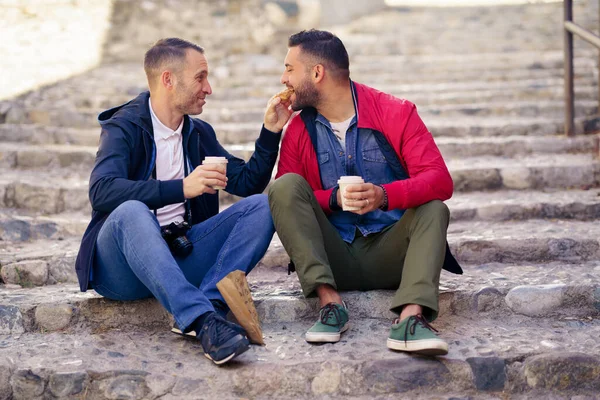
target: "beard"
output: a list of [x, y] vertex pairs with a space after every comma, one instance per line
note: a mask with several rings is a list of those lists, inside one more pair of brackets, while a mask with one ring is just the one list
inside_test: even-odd
[[181, 81], [177, 82], [177, 87], [173, 102], [174, 102], [174, 108], [179, 112], [185, 115], [197, 115], [202, 113], [202, 106], [198, 104], [198, 98], [188, 86]]
[[317, 107], [320, 97], [319, 93], [314, 85], [307, 79], [301, 83], [298, 87], [294, 88], [295, 97], [294, 101], [291, 105], [292, 111], [299, 111], [305, 108], [310, 107]]

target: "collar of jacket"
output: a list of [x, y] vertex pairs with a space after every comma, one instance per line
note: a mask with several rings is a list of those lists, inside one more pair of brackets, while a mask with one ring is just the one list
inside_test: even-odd
[[[108, 124], [114, 124], [122, 126], [126, 129], [123, 123], [131, 123], [137, 126], [154, 140], [154, 135], [150, 110], [149, 105], [150, 92], [146, 91], [141, 93], [135, 98], [119, 106], [111, 108], [99, 114], [98, 121], [101, 126]], [[184, 123], [182, 132], [183, 136], [183, 141], [187, 149], [191, 134], [194, 129], [194, 124], [192, 120], [188, 115], [184, 115]]]

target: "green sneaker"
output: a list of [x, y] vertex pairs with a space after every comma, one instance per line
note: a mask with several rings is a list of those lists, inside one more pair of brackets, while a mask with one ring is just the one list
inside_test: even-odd
[[340, 340], [341, 333], [345, 332], [349, 327], [349, 320], [348, 311], [345, 304], [327, 303], [320, 311], [320, 318], [307, 332], [305, 336], [305, 340], [310, 343], [334, 343]]
[[417, 315], [408, 317], [401, 321], [397, 320], [392, 325], [389, 338], [387, 340], [387, 347], [394, 350], [409, 352], [426, 355], [446, 355], [448, 352], [448, 344], [433, 332], [437, 332], [426, 320], [422, 315]]

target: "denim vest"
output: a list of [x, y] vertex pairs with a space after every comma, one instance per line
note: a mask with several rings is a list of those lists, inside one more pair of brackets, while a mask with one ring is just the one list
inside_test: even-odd
[[[387, 184], [396, 180], [394, 172], [387, 162], [376, 140], [372, 130], [368, 129], [358, 129], [356, 117], [352, 120], [347, 132], [345, 142], [347, 148], [342, 148], [340, 141], [336, 138], [329, 122], [326, 118], [318, 114], [315, 122], [317, 134], [318, 161], [321, 178], [324, 189], [330, 189], [336, 186], [339, 178], [345, 175], [355, 175], [363, 177], [364, 181], [375, 184]], [[336, 228], [344, 241], [350, 243], [355, 239], [356, 228], [364, 236], [379, 232], [398, 221], [405, 211], [397, 209], [385, 212], [380, 210], [376, 210], [361, 216], [350, 212], [336, 211], [329, 215], [329, 220]]]

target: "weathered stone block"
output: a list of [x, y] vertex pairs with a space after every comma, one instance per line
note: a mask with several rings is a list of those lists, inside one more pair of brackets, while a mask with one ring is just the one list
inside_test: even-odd
[[91, 205], [88, 196], [87, 188], [83, 187], [78, 187], [71, 189], [62, 189], [60, 193], [60, 197], [65, 208], [71, 211], [81, 211], [79, 210], [87, 211], [91, 211]]
[[3, 280], [8, 283], [17, 284], [25, 287], [36, 286], [41, 286], [45, 284], [48, 278], [48, 266], [46, 261], [42, 260], [29, 260], [10, 264], [3, 266], [0, 272]]
[[116, 371], [110, 374], [114, 376], [98, 381], [94, 380], [94, 385], [98, 385], [98, 389], [102, 392], [106, 399], [124, 399], [139, 400], [145, 398], [150, 392], [150, 390], [146, 384], [146, 377], [148, 373], [141, 371], [135, 371]]
[[556, 311], [562, 304], [566, 290], [566, 285], [562, 284], [556, 285], [522, 286], [516, 287], [510, 290], [505, 299], [506, 303], [510, 309], [517, 313], [529, 316], [541, 316], [548, 315]]
[[18, 307], [10, 305], [0, 305], [0, 334], [5, 335], [10, 335], [23, 333], [25, 331], [23, 323], [23, 318], [21, 313]]
[[502, 178], [499, 171], [496, 169], [478, 169], [476, 170], [456, 170], [451, 172], [451, 175], [454, 182], [454, 187], [455, 191], [460, 192], [497, 189], [502, 187]]
[[152, 394], [154, 398], [160, 398], [165, 395], [170, 391], [173, 396], [174, 394], [172, 391], [176, 382], [176, 377], [167, 375], [157, 374], [152, 374], [151, 379], [148, 379], [146, 383]]
[[5, 221], [0, 221], [0, 240], [11, 241], [25, 241], [30, 240], [32, 235], [30, 222], [26, 221], [18, 220], [9, 220]]
[[447, 367], [438, 360], [430, 359], [424, 359], [406, 358], [402, 358], [387, 360], [380, 360], [367, 363], [362, 371], [366, 385], [371, 393], [384, 393], [405, 392], [424, 387], [431, 388], [441, 386], [449, 381], [450, 375]]
[[268, 297], [256, 302], [256, 307], [259, 318], [263, 323], [274, 322], [292, 322], [315, 314], [316, 305], [305, 301], [300, 301], [296, 298], [291, 298], [287, 296], [270, 296]]
[[0, 400], [8, 400], [12, 399], [12, 387], [10, 382], [13, 366], [11, 361], [5, 358], [6, 359], [0, 359]]
[[518, 168], [506, 168], [501, 170], [502, 181], [505, 187], [512, 189], [526, 189], [531, 187], [531, 170], [526, 167]]
[[341, 369], [339, 364], [332, 362], [326, 362], [321, 366], [321, 370], [313, 380], [311, 386], [312, 393], [318, 396], [320, 395], [336, 393], [339, 389], [341, 381]]
[[56, 331], [64, 329], [68, 327], [73, 315], [73, 307], [68, 304], [61, 304], [59, 305], [41, 305], [36, 308], [35, 313], [35, 320], [40, 329], [47, 331]]
[[89, 382], [88, 374], [84, 372], [74, 372], [72, 373], [55, 373], [50, 377], [48, 387], [52, 395], [61, 398], [76, 395], [82, 393]]
[[50, 125], [51, 120], [50, 113], [46, 110], [29, 110], [27, 114], [28, 116], [28, 121], [32, 123], [43, 125]]
[[60, 189], [51, 187], [39, 187], [33, 186], [23, 183], [16, 183], [14, 187], [14, 197], [13, 201], [16, 208], [22, 208], [34, 211], [38, 211], [51, 214], [61, 212], [62, 208], [60, 202]]
[[68, 255], [61, 255], [53, 257], [48, 261], [49, 278], [47, 284], [52, 284], [69, 282], [76, 283], [77, 279], [74, 267], [76, 255], [74, 254], [70, 254]]
[[49, 167], [56, 163], [56, 154], [50, 151], [26, 150], [22, 150], [17, 153], [16, 162], [16, 166], [23, 168], [40, 168]]
[[485, 287], [476, 292], [473, 297], [473, 308], [478, 312], [487, 312], [501, 308], [504, 304], [504, 295], [500, 291], [495, 288], [491, 287]]
[[523, 370], [528, 385], [533, 388], [538, 389], [565, 390], [589, 390], [600, 391], [600, 358], [582, 353], [556, 353], [535, 356], [528, 358], [525, 362]]
[[194, 393], [200, 395], [206, 387], [206, 383], [203, 379], [199, 379], [179, 378], [170, 393], [175, 396], [188, 396], [194, 394]]
[[14, 373], [11, 379], [11, 383], [13, 391], [14, 400], [30, 400], [42, 395], [45, 389], [46, 383], [42, 377], [36, 374], [29, 369], [20, 369]]
[[60, 153], [58, 156], [59, 163], [61, 167], [65, 168], [66, 167], [83, 166], [84, 168], [88, 168], [94, 163], [95, 159], [95, 154], [91, 152], [81, 151], [70, 151], [68, 152]]
[[478, 390], [487, 391], [503, 391], [506, 380], [506, 369], [504, 360], [496, 357], [473, 357], [466, 360], [471, 367], [473, 373], [475, 386]]

